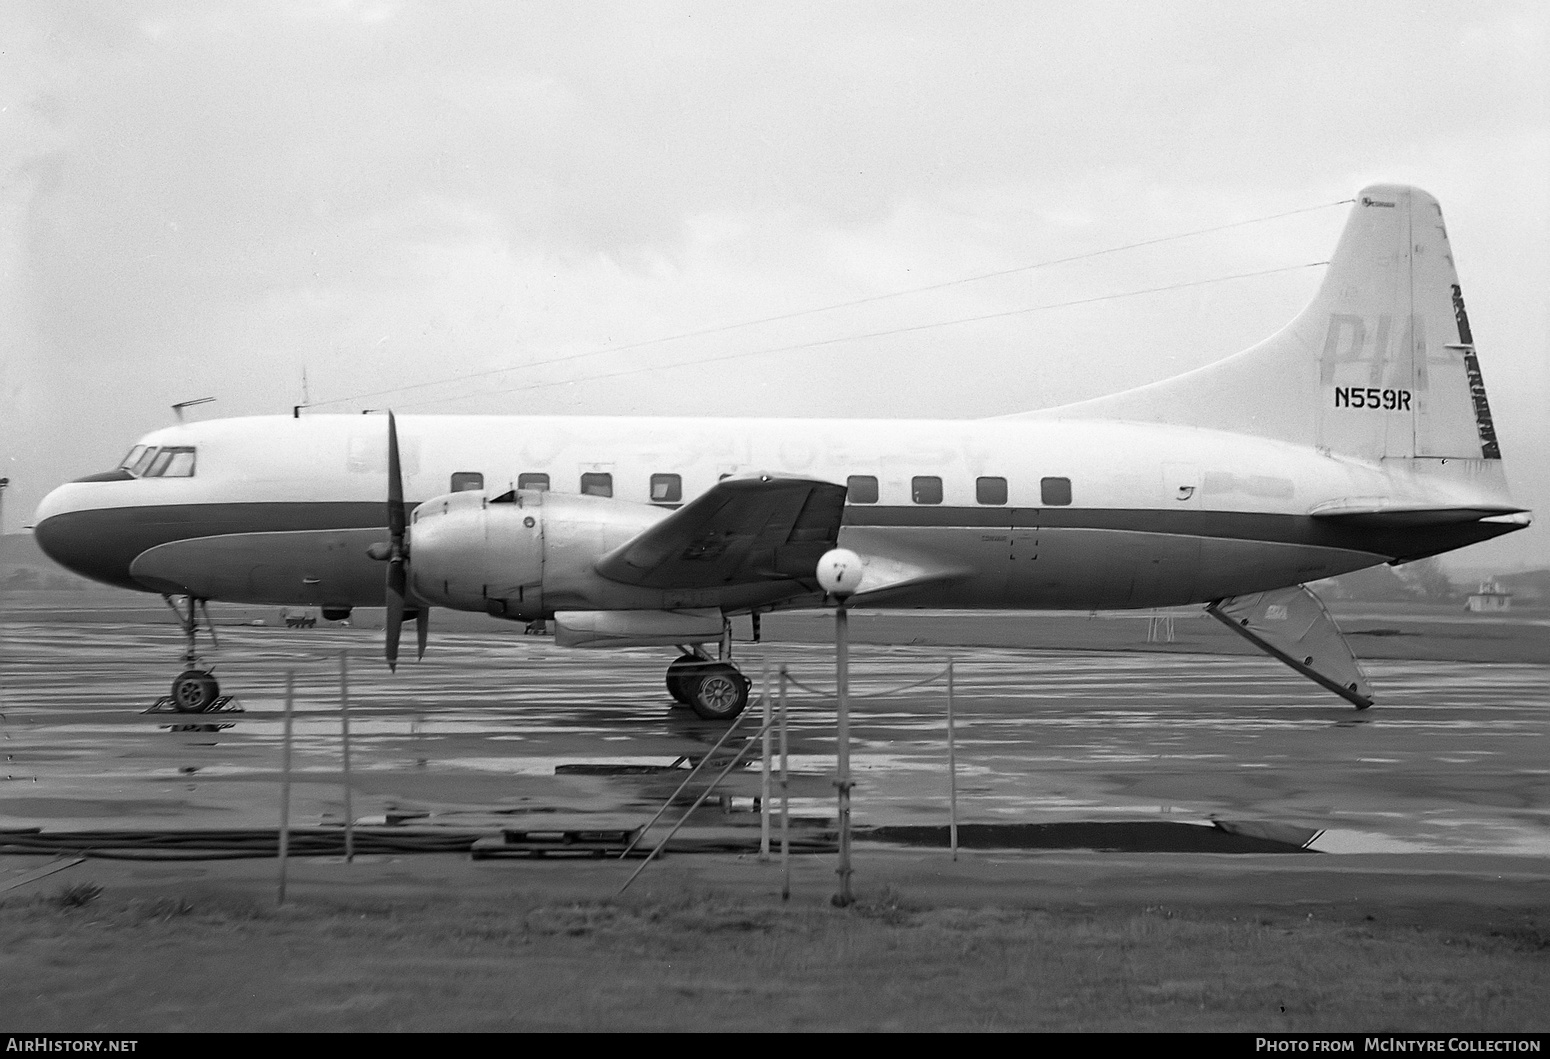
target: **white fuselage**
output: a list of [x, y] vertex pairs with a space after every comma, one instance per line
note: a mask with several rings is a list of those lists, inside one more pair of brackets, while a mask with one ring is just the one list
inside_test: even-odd
[[[1323, 507], [1373, 498], [1408, 505], [1465, 505], [1482, 499], [1461, 460], [1447, 475], [1428, 473], [1414, 461], [1362, 461], [1280, 441], [1193, 427], [1080, 420], [826, 420], [558, 417], [408, 416], [398, 419], [405, 499], [412, 504], [461, 488], [482, 488], [491, 496], [517, 486], [522, 475], [548, 475], [548, 489], [559, 494], [609, 487], [614, 501], [652, 506], [653, 476], [677, 476], [678, 495], [657, 501], [664, 514], [730, 475], [771, 472], [844, 483], [855, 477], [876, 479], [876, 501], [847, 502], [840, 544], [898, 572], [896, 590], [876, 593], [874, 604], [911, 607], [1118, 608], [1185, 604], [1281, 587], [1474, 542], [1506, 529], [1432, 528], [1412, 533], [1331, 524], [1310, 514]], [[380, 605], [383, 567], [365, 549], [386, 536], [387, 428], [381, 416], [304, 416], [222, 420], [166, 428], [141, 439], [144, 445], [195, 449], [192, 476], [83, 481], [63, 486], [46, 499], [37, 516], [38, 541], [61, 562], [100, 580], [160, 592], [166, 585], [134, 576], [135, 560], [158, 548], [163, 570], [194, 542], [252, 536], [251, 570], [226, 559], [198, 595], [253, 603], [346, 606]], [[547, 609], [661, 608], [674, 602], [609, 591], [606, 585], [546, 603]]]

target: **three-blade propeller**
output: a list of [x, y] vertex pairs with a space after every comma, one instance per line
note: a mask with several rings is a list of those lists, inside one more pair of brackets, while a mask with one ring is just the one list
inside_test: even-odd
[[396, 670], [403, 621], [412, 612], [416, 623], [418, 657], [423, 657], [428, 637], [429, 608], [417, 600], [411, 605], [408, 596], [410, 549], [406, 534], [406, 517], [398, 438], [394, 413], [388, 412], [388, 482], [387, 519], [390, 538], [385, 553], [380, 556], [388, 561], [386, 580], [385, 656], [391, 670]]

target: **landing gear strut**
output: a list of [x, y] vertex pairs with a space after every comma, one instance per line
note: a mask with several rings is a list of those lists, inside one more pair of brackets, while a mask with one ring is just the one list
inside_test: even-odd
[[203, 615], [205, 626], [209, 630], [212, 646], [219, 646], [204, 600], [197, 600], [193, 597], [182, 597], [186, 607], [181, 607], [167, 594], [162, 599], [176, 615], [187, 641], [183, 659], [185, 667], [172, 682], [169, 697], [164, 702], [178, 712], [203, 713], [219, 707], [219, 683], [209, 670], [201, 667], [197, 646], [198, 615]]

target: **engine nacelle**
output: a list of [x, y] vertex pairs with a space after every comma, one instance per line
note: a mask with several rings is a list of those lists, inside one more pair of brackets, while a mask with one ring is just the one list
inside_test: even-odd
[[604, 580], [592, 570], [596, 560], [671, 513], [666, 509], [607, 498], [515, 489], [493, 497], [486, 491], [462, 491], [433, 498], [415, 507], [409, 528], [411, 592], [429, 605], [530, 621], [551, 615], [556, 607], [607, 606], [616, 602], [606, 597], [631, 590]]

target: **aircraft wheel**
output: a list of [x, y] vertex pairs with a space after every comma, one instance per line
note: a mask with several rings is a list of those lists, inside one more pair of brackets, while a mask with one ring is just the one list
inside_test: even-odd
[[696, 678], [691, 678], [689, 705], [700, 718], [710, 720], [729, 720], [738, 716], [747, 705], [751, 683], [735, 667], [722, 663], [712, 663]]
[[684, 654], [669, 665], [665, 679], [666, 688], [673, 699], [682, 705], [690, 705], [691, 683], [705, 663], [705, 659], [693, 654]]
[[171, 697], [174, 708], [179, 712], [198, 713], [206, 712], [214, 703], [219, 694], [219, 685], [213, 676], [205, 671], [190, 669], [179, 674], [171, 684]]

